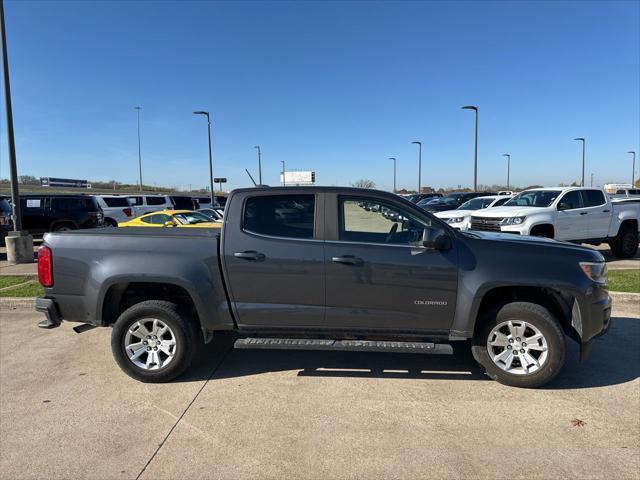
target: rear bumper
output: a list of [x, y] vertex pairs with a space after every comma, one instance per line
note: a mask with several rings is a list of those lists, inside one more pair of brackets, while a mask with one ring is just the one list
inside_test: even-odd
[[58, 310], [57, 306], [53, 300], [48, 298], [40, 297], [36, 299], [35, 307], [36, 311], [40, 312], [45, 314], [46, 318], [38, 323], [39, 327], [48, 329], [58, 327], [61, 323], [61, 319]]

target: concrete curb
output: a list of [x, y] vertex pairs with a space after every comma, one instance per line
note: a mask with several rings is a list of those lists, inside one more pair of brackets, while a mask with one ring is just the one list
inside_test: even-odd
[[35, 305], [35, 297], [0, 297], [0, 310], [6, 311], [7, 310], [18, 310], [16, 309], [24, 310], [29, 309], [34, 311]]

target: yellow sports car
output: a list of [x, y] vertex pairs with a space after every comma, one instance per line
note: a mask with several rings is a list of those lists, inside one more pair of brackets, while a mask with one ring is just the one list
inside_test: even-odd
[[175, 227], [210, 228], [221, 228], [222, 222], [214, 222], [207, 216], [197, 211], [185, 210], [162, 210], [155, 212], [149, 213], [125, 222], [118, 222], [118, 227]]

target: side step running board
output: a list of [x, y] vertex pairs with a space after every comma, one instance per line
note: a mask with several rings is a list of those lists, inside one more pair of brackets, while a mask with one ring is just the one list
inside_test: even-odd
[[448, 344], [438, 344], [426, 342], [377, 341], [367, 340], [343, 340], [321, 339], [283, 338], [244, 338], [236, 340], [234, 347], [238, 349], [277, 349], [300, 350], [322, 350], [345, 351], [382, 352], [416, 353], [423, 354], [453, 354], [452, 346]]

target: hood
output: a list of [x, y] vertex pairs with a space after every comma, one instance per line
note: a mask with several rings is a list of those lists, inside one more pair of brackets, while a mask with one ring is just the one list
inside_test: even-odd
[[477, 210], [463, 210], [456, 209], [450, 210], [435, 213], [435, 217], [442, 218], [448, 219], [446, 218], [466, 217], [472, 214]]
[[511, 206], [501, 206], [499, 207], [493, 207], [474, 211], [472, 216], [487, 217], [491, 218], [500, 217], [511, 217], [528, 216], [540, 213], [547, 213], [550, 209], [547, 207], [533, 207]]
[[436, 203], [427, 205], [420, 207], [429, 212], [435, 212], [452, 210], [456, 209], [459, 205], [453, 204], [449, 205], [441, 203]]
[[585, 261], [604, 262], [604, 258], [600, 252], [591, 248], [564, 241], [560, 241], [544, 237], [526, 236], [516, 235], [508, 233], [503, 233], [479, 231], [467, 231], [462, 234], [469, 237], [489, 241], [522, 245], [541, 246], [548, 248], [557, 248], [584, 254]]

